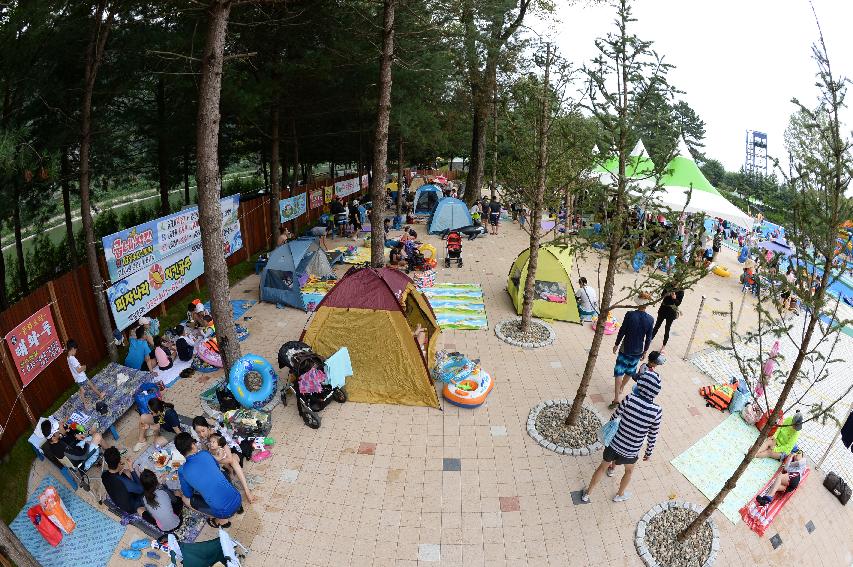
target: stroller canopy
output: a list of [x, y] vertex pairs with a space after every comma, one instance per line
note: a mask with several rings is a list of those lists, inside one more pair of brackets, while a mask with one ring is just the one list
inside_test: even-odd
[[458, 199], [450, 197], [447, 197], [440, 200], [433, 213], [428, 224], [428, 229], [430, 234], [439, 234], [451, 230], [457, 230], [472, 225], [473, 221], [467, 206], [464, 202]]
[[435, 209], [442, 197], [442, 192], [440, 188], [433, 184], [426, 184], [418, 188], [414, 200], [414, 215], [430, 215]]
[[260, 300], [268, 302], [286, 304], [305, 310], [306, 308], [301, 291], [301, 287], [311, 275], [321, 278], [333, 278], [334, 274], [327, 256], [321, 249], [316, 238], [303, 237], [288, 242], [269, 253], [269, 260], [260, 277]]
[[[571, 271], [573, 256], [569, 248], [552, 245], [542, 245], [539, 250], [538, 263], [534, 285], [533, 315], [537, 317], [580, 323], [580, 317], [571, 279]], [[524, 290], [524, 283], [526, 279], [530, 254], [528, 248], [519, 255], [511, 267], [507, 284], [507, 290], [519, 315], [522, 311]]]
[[[440, 331], [429, 302], [404, 273], [390, 268], [353, 268], [349, 270], [319, 304], [301, 339], [322, 357], [326, 358], [346, 346], [352, 360], [353, 376], [347, 380], [347, 393], [351, 401], [439, 407], [438, 400], [428, 369], [435, 361], [435, 353]], [[413, 333], [419, 324], [426, 334], [426, 355], [423, 354]]]

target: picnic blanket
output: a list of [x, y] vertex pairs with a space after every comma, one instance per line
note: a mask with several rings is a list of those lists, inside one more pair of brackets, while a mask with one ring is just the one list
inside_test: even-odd
[[772, 502], [765, 506], [760, 506], [755, 499], [766, 492], [782, 471], [777, 472], [753, 498], [744, 506], [740, 510], [740, 514], [745, 523], [755, 532], [760, 536], [763, 536], [766, 530], [781, 510], [799, 489], [808, 477], [810, 473], [811, 468], [806, 468], [802, 475], [798, 488], [791, 492], [782, 494], [775, 497]]
[[421, 290], [429, 300], [441, 329], [472, 330], [488, 329], [488, 325], [483, 297], [483, 291], [480, 285], [474, 284], [442, 283]]
[[[108, 564], [127, 528], [79, 498], [63, 484], [50, 475], [46, 475], [26, 503], [21, 511], [9, 525], [10, 528], [22, 543], [40, 564], [55, 567], [99, 567]], [[72, 533], [64, 535], [58, 546], [54, 548], [42, 537], [27, 516], [28, 509], [38, 503], [38, 497], [49, 485], [56, 488], [69, 513], [76, 523], [76, 527]]]
[[[255, 300], [231, 300], [233, 317], [234, 321], [236, 321], [242, 317], [250, 309], [258, 302]], [[205, 308], [209, 313], [211, 308], [210, 301], [204, 303]]]
[[[712, 499], [722, 489], [725, 482], [741, 463], [743, 456], [758, 437], [758, 430], [753, 426], [746, 424], [739, 414], [733, 414], [690, 447], [672, 460], [671, 464], [704, 494], [707, 498]], [[733, 490], [727, 495], [720, 507], [720, 511], [735, 525], [740, 519], [740, 510], [773, 475], [777, 469], [780, 462], [767, 458], [756, 458], [751, 462]]]
[[325, 296], [334, 286], [336, 282], [335, 280], [325, 281], [313, 281], [309, 280], [306, 284], [301, 287], [302, 298], [308, 312], [313, 312]]
[[[371, 253], [370, 248], [359, 246], [350, 247], [346, 246], [340, 246], [330, 250], [343, 254], [342, 262], [348, 264], [355, 264], [353, 265], [368, 263], [371, 261]], [[390, 248], [385, 247], [384, 251], [385, 257], [390, 253]]]

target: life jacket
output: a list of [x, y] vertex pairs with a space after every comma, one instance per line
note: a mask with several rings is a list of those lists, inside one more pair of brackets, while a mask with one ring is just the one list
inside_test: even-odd
[[716, 384], [709, 386], [705, 386], [699, 389], [699, 393], [706, 401], [706, 405], [712, 406], [721, 411], [727, 409], [732, 400], [738, 384]]

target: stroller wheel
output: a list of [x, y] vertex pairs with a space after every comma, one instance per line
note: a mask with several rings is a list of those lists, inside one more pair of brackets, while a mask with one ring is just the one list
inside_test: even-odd
[[463, 263], [461, 259], [459, 259], [457, 266], [459, 268], [461, 268], [463, 265]]
[[321, 425], [321, 421], [320, 417], [316, 412], [312, 410], [308, 410], [302, 415], [304, 423], [309, 427], [313, 429], [318, 429]]
[[333, 394], [333, 398], [336, 402], [341, 403], [345, 403], [348, 399], [346, 392], [343, 388], [336, 388]]
[[446, 258], [445, 261], [445, 267], [450, 267], [450, 265], [451, 263], [449, 258]]

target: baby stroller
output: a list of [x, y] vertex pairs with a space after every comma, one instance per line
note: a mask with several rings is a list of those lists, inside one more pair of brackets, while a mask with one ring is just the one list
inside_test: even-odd
[[457, 261], [457, 267], [462, 267], [463, 263], [462, 256], [462, 239], [460, 233], [456, 231], [452, 231], [448, 233], [446, 241], [446, 248], [445, 267], [450, 267], [452, 259]]
[[[332, 400], [342, 403], [347, 402], [347, 396], [344, 388], [334, 388], [327, 384], [323, 384], [320, 392], [303, 392], [299, 380], [289, 382], [282, 388], [281, 399], [283, 404], [287, 405], [286, 395], [288, 391], [295, 395], [297, 402], [297, 409], [305, 424], [314, 429], [318, 429], [322, 423], [319, 414]], [[294, 377], [301, 377], [313, 369], [323, 370], [325, 360], [314, 352], [309, 345], [300, 341], [288, 341], [281, 346], [278, 355], [279, 368], [287, 367]]]

